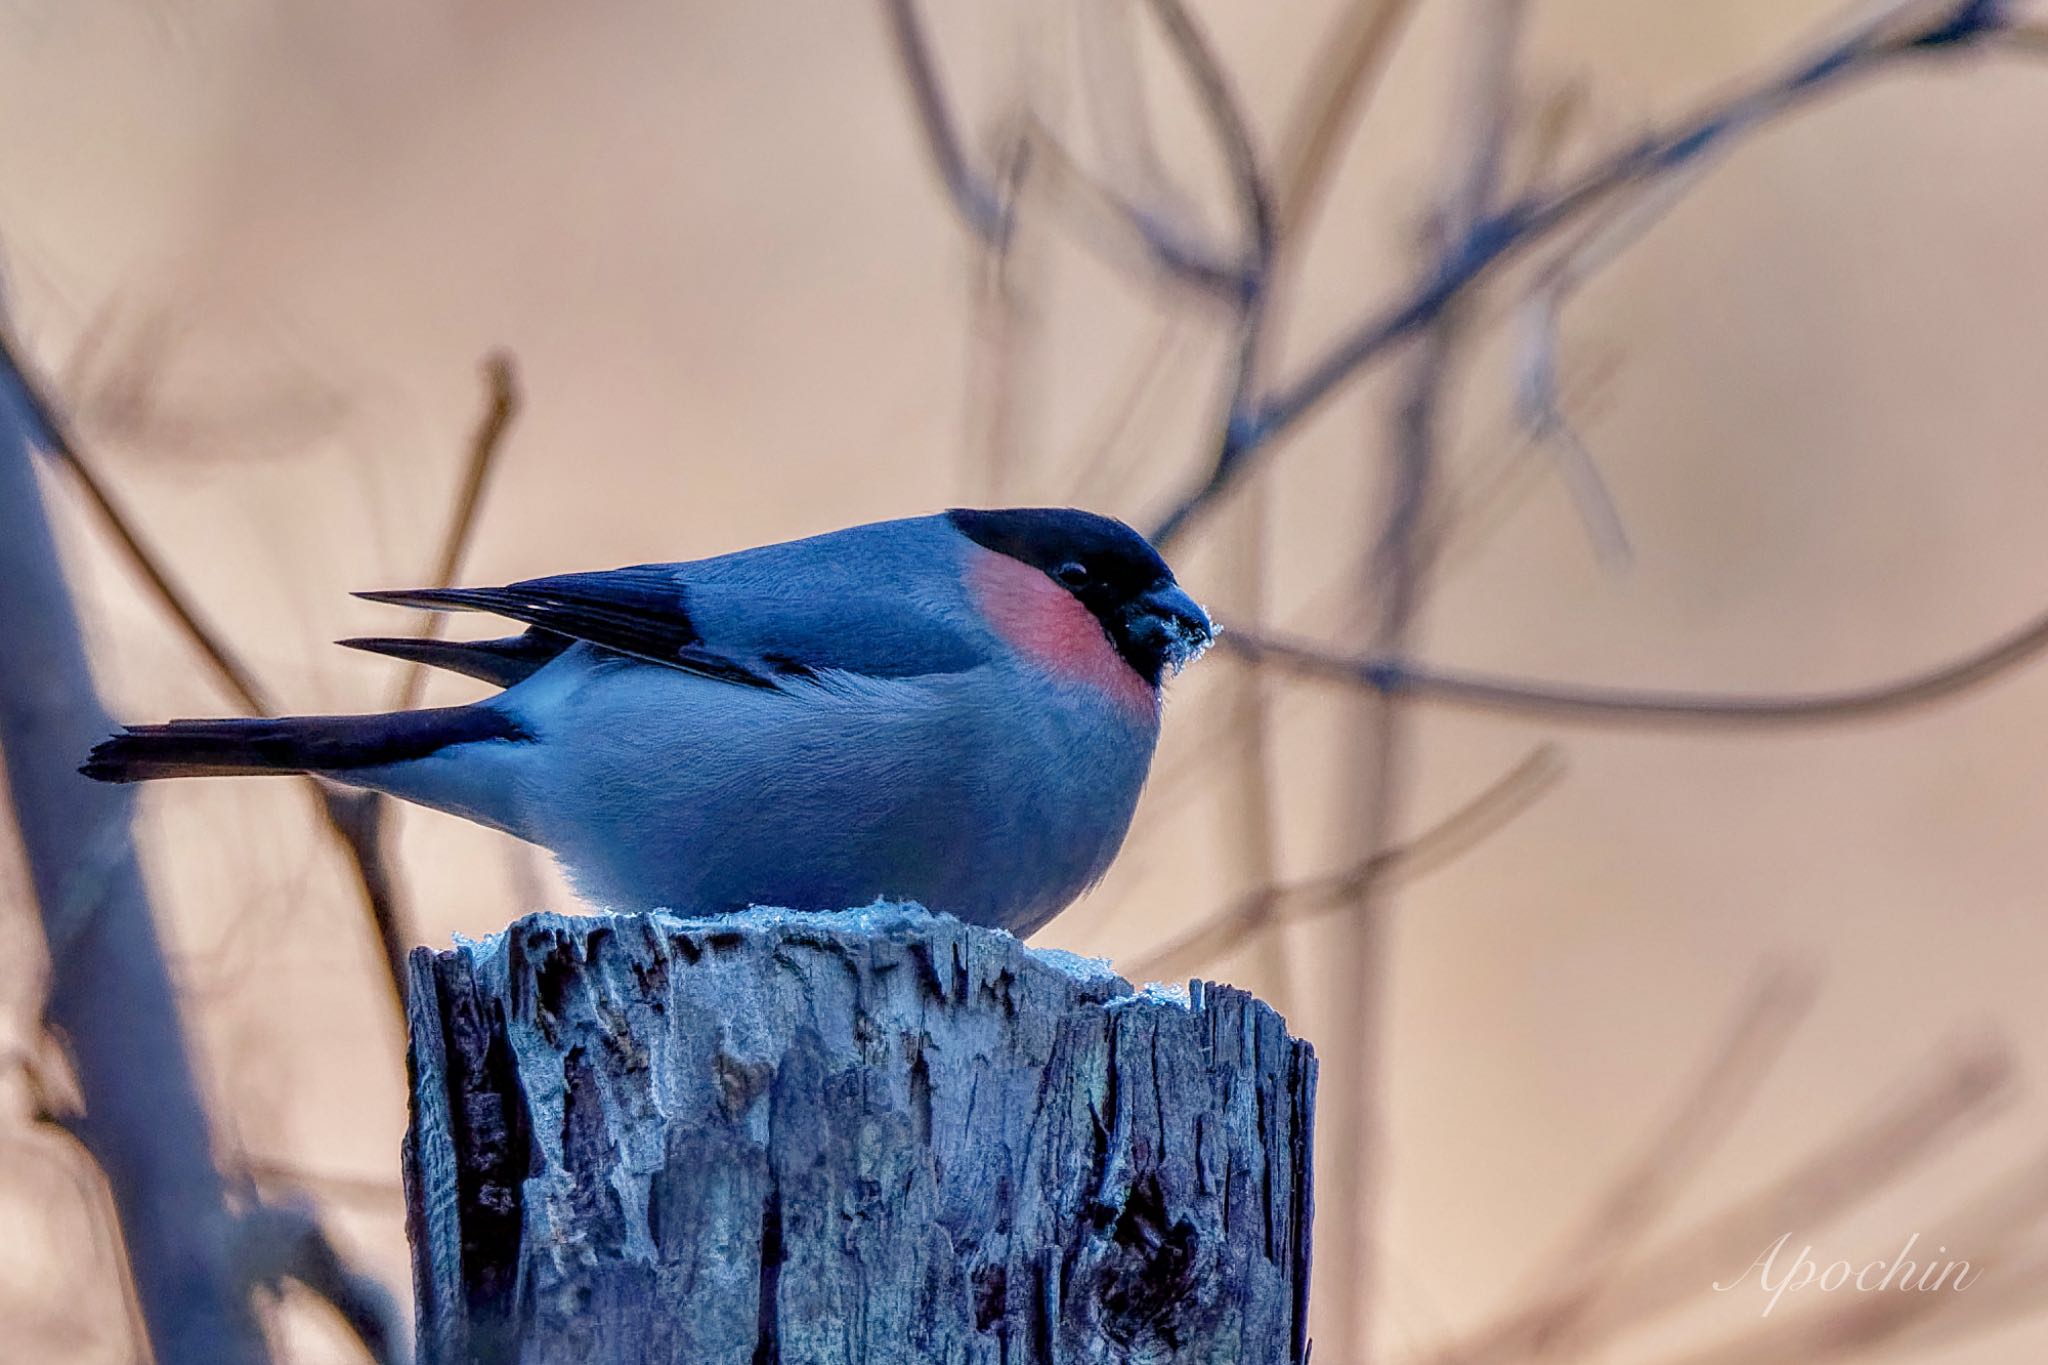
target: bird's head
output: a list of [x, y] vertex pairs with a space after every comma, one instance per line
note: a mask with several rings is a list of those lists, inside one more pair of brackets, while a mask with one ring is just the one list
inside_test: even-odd
[[1106, 635], [1118, 658], [1152, 690], [1207, 650], [1217, 630], [1205, 611], [1180, 587], [1169, 567], [1145, 538], [1121, 521], [1071, 508], [1026, 508], [1022, 509], [954, 509], [945, 514], [958, 531], [976, 544], [1036, 571], [1083, 608]]

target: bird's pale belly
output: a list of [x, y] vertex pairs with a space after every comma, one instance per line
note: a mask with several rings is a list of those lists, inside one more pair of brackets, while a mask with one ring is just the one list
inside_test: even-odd
[[[851, 707], [795, 706], [775, 695], [735, 698], [729, 688], [714, 696], [748, 711], [711, 726], [680, 725], [658, 735], [631, 719], [648, 713], [642, 698], [598, 739], [587, 730], [564, 777], [575, 789], [535, 793], [532, 838], [556, 852], [581, 893], [611, 907], [716, 914], [760, 904], [827, 911], [898, 898], [1023, 935], [1045, 922], [1099, 879], [1123, 841], [1150, 756], [1150, 735], [1137, 745], [1126, 728], [1107, 746], [1095, 730], [1128, 723], [1096, 712], [1022, 716], [1000, 737], [975, 733], [991, 708], [927, 706], [877, 713], [871, 697]], [[737, 734], [750, 742], [712, 744], [702, 736]], [[932, 762], [934, 748], [946, 748], [949, 761]], [[601, 728], [605, 717], [590, 713], [584, 722]]]

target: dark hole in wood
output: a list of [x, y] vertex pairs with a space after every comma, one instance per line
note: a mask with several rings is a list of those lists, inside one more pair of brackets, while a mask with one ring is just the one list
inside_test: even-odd
[[1196, 1231], [1186, 1219], [1169, 1224], [1165, 1196], [1156, 1173], [1148, 1173], [1135, 1184], [1115, 1224], [1111, 1239], [1120, 1251], [1102, 1267], [1099, 1289], [1104, 1332], [1119, 1345], [1131, 1350], [1157, 1342], [1172, 1350], [1179, 1345], [1179, 1322], [1193, 1302]]

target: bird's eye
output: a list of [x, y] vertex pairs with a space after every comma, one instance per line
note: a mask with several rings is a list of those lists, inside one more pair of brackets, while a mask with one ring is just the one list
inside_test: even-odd
[[1090, 579], [1090, 573], [1085, 566], [1077, 562], [1068, 562], [1057, 569], [1054, 575], [1059, 582], [1070, 588], [1078, 588], [1086, 585]]

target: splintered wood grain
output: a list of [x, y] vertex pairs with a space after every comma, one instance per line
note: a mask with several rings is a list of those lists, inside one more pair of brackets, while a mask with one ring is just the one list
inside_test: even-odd
[[829, 915], [759, 911], [718, 919], [530, 916], [485, 943], [414, 955], [411, 1015], [412, 1116], [404, 1158], [423, 1361], [553, 1365], [899, 1365], [1090, 1365], [1094, 1362], [1298, 1362], [1305, 1359], [1314, 1056], [1271, 1009], [1241, 992], [1197, 983], [1185, 999], [1132, 987], [1102, 967], [904, 906]]

